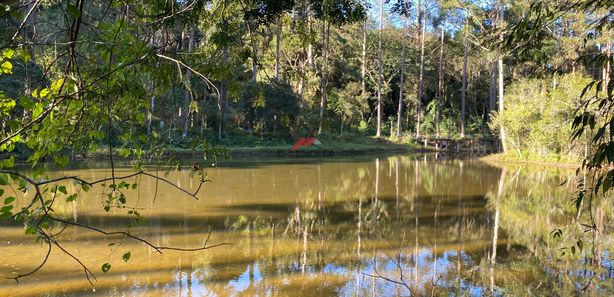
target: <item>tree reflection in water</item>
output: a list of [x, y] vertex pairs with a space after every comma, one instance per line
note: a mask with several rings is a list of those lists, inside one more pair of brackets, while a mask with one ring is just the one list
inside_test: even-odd
[[[579, 229], [570, 200], [573, 182], [559, 187], [562, 180], [572, 178], [573, 172], [535, 168], [496, 168], [474, 160], [436, 160], [430, 155], [333, 160], [325, 162], [294, 162], [274, 164], [250, 162], [235, 163], [209, 170], [213, 183], [208, 184], [201, 204], [195, 205], [162, 195], [156, 199], [164, 207], [142, 211], [149, 219], [145, 225], [132, 229], [136, 234], [152, 234], [152, 228], [165, 235], [156, 239], [167, 244], [188, 244], [200, 240], [204, 231], [211, 227], [216, 240], [234, 242], [233, 246], [187, 256], [174, 254], [151, 256], [134, 247], [132, 266], [114, 267], [114, 274], [101, 275], [96, 287], [99, 294], [196, 295], [342, 295], [346, 296], [433, 295], [573, 295], [586, 285], [589, 295], [609, 295], [614, 292], [611, 267], [612, 235], [612, 200], [604, 198], [596, 202], [600, 207], [594, 214], [599, 231], [595, 246], [586, 243], [582, 251], [562, 253]], [[92, 289], [79, 284], [79, 275], [60, 263], [50, 263], [46, 274], [39, 275], [42, 281], [25, 283], [34, 295], [48, 291], [51, 287], [61, 285], [66, 295], [79, 295]], [[125, 224], [120, 216], [99, 216], [92, 205], [57, 205], [67, 216], [97, 224]], [[109, 250], [96, 236], [71, 233], [75, 246], [86, 244], [93, 254], [105, 254]], [[1, 273], [10, 273], [24, 262], [8, 258]], [[1, 292], [10, 292], [19, 288], [14, 283], [0, 282]], [[16, 254], [16, 249], [2, 244], [0, 253], [10, 256]], [[7, 226], [7, 233], [11, 239], [20, 233], [19, 226]], [[563, 238], [553, 238], [550, 232], [556, 228], [564, 228]], [[35, 254], [38, 247], [33, 244], [20, 247]], [[188, 182], [180, 173], [174, 173], [177, 182]], [[155, 185], [142, 184], [140, 190], [153, 189]], [[89, 170], [92, 175], [105, 173]], [[143, 195], [141, 204], [148, 205]]]

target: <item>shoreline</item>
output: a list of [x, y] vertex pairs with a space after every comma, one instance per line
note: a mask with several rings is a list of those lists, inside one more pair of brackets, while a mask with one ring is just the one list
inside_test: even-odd
[[503, 165], [508, 164], [525, 165], [536, 166], [551, 167], [565, 169], [575, 169], [581, 166], [581, 162], [544, 162], [529, 160], [513, 158], [507, 158], [500, 154], [491, 154], [479, 158], [479, 160], [483, 161], [490, 164], [499, 164]]
[[[383, 139], [367, 139], [366, 141], [360, 142], [342, 142], [336, 141], [320, 145], [316, 145], [294, 151], [290, 150], [291, 144], [284, 145], [240, 146], [230, 146], [224, 147], [230, 158], [263, 157], [299, 158], [308, 157], [327, 157], [378, 154], [409, 153], [427, 153], [436, 152], [432, 149], [423, 147], [407, 143], [399, 143], [393, 142]], [[182, 158], [202, 158], [206, 150], [200, 149], [171, 148], [165, 152], [167, 156]], [[84, 156], [77, 154], [72, 154], [71, 161], [86, 161], [90, 160], [97, 161], [108, 159], [108, 152], [104, 151], [97, 151]], [[135, 160], [132, 156], [123, 159], [119, 154], [117, 149], [113, 149], [113, 158], [120, 160]], [[148, 158], [144, 153], [142, 159]]]

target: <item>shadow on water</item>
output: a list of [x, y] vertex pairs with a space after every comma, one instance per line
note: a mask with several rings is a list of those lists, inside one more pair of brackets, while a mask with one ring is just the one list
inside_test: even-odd
[[[154, 183], [145, 181], [140, 182], [140, 203], [145, 222], [128, 230], [132, 233], [166, 245], [195, 246], [201, 244], [209, 228], [213, 229], [212, 242], [230, 242], [234, 244], [196, 253], [183, 254], [173, 252], [157, 255], [140, 245], [118, 237], [107, 237], [85, 231], [69, 230], [61, 237], [68, 247], [82, 252], [92, 266], [99, 267], [104, 261], [111, 261], [115, 268], [98, 278], [96, 295], [142, 294], [155, 296], [178, 295], [340, 295], [344, 296], [385, 295], [562, 295], [576, 294], [589, 281], [593, 283], [590, 294], [606, 296], [612, 294], [611, 241], [610, 210], [606, 208], [602, 221], [604, 231], [598, 249], [602, 265], [596, 268], [585, 263], [586, 254], [560, 258], [560, 247], [565, 243], [549, 235], [555, 227], [571, 224], [568, 215], [574, 211], [569, 202], [573, 187], [559, 186], [560, 180], [572, 176], [571, 172], [524, 168], [495, 168], [470, 159], [440, 159], [430, 155], [342, 158], [323, 162], [312, 160], [270, 162], [245, 160], [208, 170], [214, 183], [207, 184], [206, 194], [197, 201], [177, 198], [170, 188], [161, 187], [153, 195]], [[34, 280], [23, 280], [33, 296], [58, 289], [61, 295], [81, 295], [92, 290], [71, 262], [51, 262]], [[104, 213], [99, 204], [79, 199], [75, 204], [59, 204], [56, 210], [69, 219], [109, 229], [123, 229], [135, 219], [120, 210]], [[5, 274], [36, 265], [37, 245], [24, 240], [19, 226], [0, 226], [6, 235], [2, 240], [25, 243], [21, 247], [0, 243], [0, 251], [7, 265], [0, 272]], [[174, 172], [167, 177], [174, 182], [189, 186], [187, 173]], [[108, 174], [102, 170], [75, 170], [67, 173], [95, 176]], [[1, 292], [18, 292], [20, 286], [0, 281]], [[127, 264], [115, 259], [125, 250], [133, 251], [133, 259]], [[27, 253], [31, 256], [19, 259], [9, 256]], [[118, 243], [117, 251], [107, 245], [109, 241]]]

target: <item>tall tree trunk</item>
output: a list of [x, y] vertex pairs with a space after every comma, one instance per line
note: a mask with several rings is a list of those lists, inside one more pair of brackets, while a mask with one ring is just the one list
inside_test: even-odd
[[382, 103], [381, 105], [382, 97], [382, 45], [383, 23], [383, 10], [384, 0], [380, 0], [379, 28], [378, 54], [378, 80], [377, 103], [377, 119], [376, 138], [381, 136], [382, 112]]
[[440, 133], [440, 111], [441, 101], [443, 100], [444, 88], [444, 48], [445, 28], [444, 30], [445, 22], [445, 18], [446, 17], [442, 16], [442, 22], [440, 28], [440, 44], [439, 67], [438, 90], [435, 107], [435, 117], [436, 137], [439, 137]]
[[219, 92], [220, 90], [220, 95], [218, 98], [218, 102], [217, 104], [219, 116], [218, 129], [218, 139], [221, 139], [223, 134], [225, 118], [225, 112], [224, 114], [225, 105], [227, 101], [227, 89], [228, 81], [229, 80], [225, 79], [221, 81]]
[[608, 40], [606, 43], [604, 52], [606, 59], [606, 63], [603, 68], [603, 92], [605, 96], [608, 96], [608, 86], [610, 83], [610, 75], [611, 71], [610, 66], [610, 57], [612, 53], [612, 41]]
[[[506, 139], [504, 124], [503, 120], [504, 118], [504, 76], [503, 61], [503, 57], [502, 53], [499, 53], [497, 62], [498, 64], [498, 90], [499, 108], [500, 130], [500, 139], [503, 153], [507, 152]], [[500, 21], [503, 21], [503, 8], [501, 7], [499, 11], [497, 23]], [[503, 36], [501, 32], [498, 39], [503, 42]]]
[[[420, 23], [421, 28], [420, 39], [420, 58], [419, 71], [418, 88], [416, 104], [416, 138], [420, 138], [420, 130], [422, 111], [421, 101], [422, 97], [423, 89], [423, 81], [424, 61], [425, 43], [425, 39], [426, 15], [423, 16], [419, 10], [418, 20], [422, 23]], [[425, 13], [426, 11], [426, 0], [424, 1]]]
[[496, 61], [492, 61], [490, 64], [490, 79], [489, 100], [489, 118], [490, 116], [490, 112], [494, 111], [496, 107], [497, 91], [497, 78], [496, 80], [497, 65]]
[[326, 108], [327, 100], [328, 75], [328, 50], [329, 28], [329, 23], [325, 20], [323, 23], [323, 46], [322, 52], [323, 58], [322, 67], [321, 90], [320, 114], [320, 118], [318, 130], [318, 134], [321, 134], [323, 129], [324, 113]]
[[[468, 51], [468, 47], [466, 33], [463, 41], [464, 45], [463, 66], [462, 80], [461, 99], [461, 114], [460, 133], [460, 137], [463, 138], [465, 137], [466, 113], [466, 105], [467, 83], [467, 71]], [[467, 26], [468, 19], [466, 19], [465, 26]]]
[[258, 64], [258, 55], [256, 38], [256, 34], [255, 29], [249, 21], [247, 21], [247, 26], [251, 41], [252, 51], [253, 56], [252, 59], [252, 75], [251, 79], [253, 84], [256, 84], [257, 80]]
[[313, 48], [312, 41], [311, 43], [313, 33], [312, 26], [313, 20], [311, 7], [312, 6], [308, 5], [307, 10], [308, 36], [309, 34], [308, 39], [309, 40], [307, 50], [307, 58], [308, 64], [313, 70], [315, 66], [314, 62], [313, 53]]
[[[190, 108], [190, 104], [192, 100], [192, 95], [191, 84], [192, 72], [188, 69], [186, 69], [185, 79], [186, 93], [184, 99], [184, 105], [185, 110], [183, 113], [183, 119], [182, 117], [183, 125], [182, 138], [187, 138], [188, 134], [190, 119], [191, 112]], [[193, 27], [189, 32], [187, 44], [188, 52], [192, 52], [194, 48], [195, 42], [195, 30]]]
[[401, 65], [400, 79], [399, 88], [399, 97], [397, 117], [396, 137], [398, 138], [401, 137], [401, 127], [402, 111], [404, 103], [404, 93], [405, 65], [406, 53], [407, 31], [407, 19], [405, 19], [404, 24], [404, 28], [402, 42]]
[[367, 36], [367, 20], [365, 20], [363, 26], [362, 54], [361, 69], [361, 94], [364, 96], [366, 93], [366, 64]]
[[503, 60], [501, 56], [499, 56], [497, 61], [498, 65], [498, 95], [499, 103], [498, 101], [499, 108], [500, 130], [500, 139], [502, 147], [504, 154], [507, 150], [505, 139], [505, 131], [503, 122], [504, 110], [504, 83]]
[[279, 80], [280, 64], [280, 49], [281, 41], [282, 23], [281, 16], [280, 16], [277, 21], [276, 40], [276, 44], [275, 71], [274, 76], [275, 74], [275, 79]]
[[154, 86], [154, 82], [152, 78], [150, 78], [149, 86], [150, 104], [147, 114], [147, 121], [146, 125], [147, 129], [147, 136], [151, 136], [152, 129], [151, 129], [155, 104]]

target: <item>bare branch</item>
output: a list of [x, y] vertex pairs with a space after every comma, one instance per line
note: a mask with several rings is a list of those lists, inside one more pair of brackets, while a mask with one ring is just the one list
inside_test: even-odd
[[51, 252], [52, 246], [50, 242], [48, 241], [47, 240], [48, 249], [46, 254], [43, 260], [40, 264], [39, 266], [27, 273], [23, 274], [18, 274], [17, 276], [13, 277], [9, 277], [6, 279], [12, 279], [19, 283], [19, 279], [33, 274], [40, 270], [46, 263], [47, 262]]

